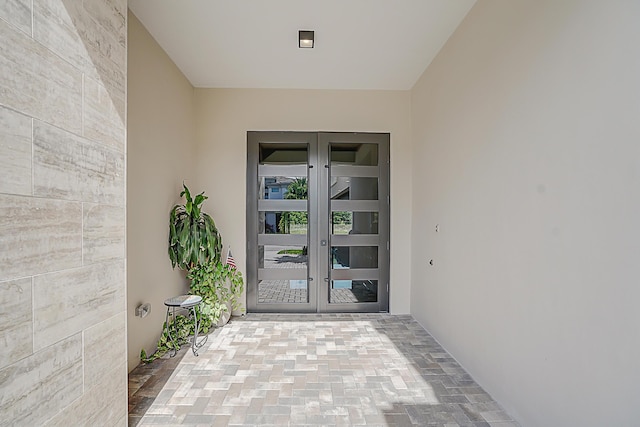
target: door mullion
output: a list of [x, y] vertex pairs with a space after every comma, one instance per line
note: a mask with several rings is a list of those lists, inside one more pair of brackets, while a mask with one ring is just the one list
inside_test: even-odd
[[319, 201], [318, 190], [319, 169], [317, 152], [318, 148], [318, 141], [317, 134], [309, 135], [309, 160], [308, 183], [307, 187], [308, 195], [308, 256], [309, 280], [308, 284], [309, 294], [309, 305], [313, 311], [318, 311], [318, 289], [321, 284], [320, 272], [317, 259], [318, 243], [318, 228], [314, 225], [318, 223], [318, 203]]
[[318, 161], [319, 165], [318, 174], [319, 178], [318, 187], [318, 218], [317, 227], [319, 239], [317, 248], [319, 252], [318, 261], [318, 270], [320, 279], [317, 284], [318, 290], [318, 312], [323, 312], [327, 311], [329, 298], [330, 271], [329, 262], [329, 252], [331, 245], [329, 231], [329, 212], [330, 208], [329, 187], [330, 172], [329, 143], [322, 133], [318, 138]]

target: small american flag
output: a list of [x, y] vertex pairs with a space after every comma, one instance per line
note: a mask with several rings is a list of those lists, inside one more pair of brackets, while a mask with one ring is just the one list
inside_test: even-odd
[[232, 255], [230, 247], [229, 248], [226, 260], [226, 264], [235, 269], [237, 266], [235, 261]]

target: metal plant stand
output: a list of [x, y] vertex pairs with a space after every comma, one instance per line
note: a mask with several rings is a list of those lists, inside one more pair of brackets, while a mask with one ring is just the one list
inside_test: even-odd
[[[173, 344], [173, 353], [170, 357], [176, 356], [179, 342], [178, 341], [176, 320], [175, 313], [176, 309], [180, 309], [187, 310], [194, 319], [194, 334], [191, 345], [194, 355], [198, 356], [197, 350], [206, 343], [208, 336], [206, 336], [198, 342], [198, 336], [200, 324], [197, 314], [196, 309], [202, 302], [202, 297], [195, 295], [181, 295], [167, 299], [164, 303], [167, 308], [165, 323], [167, 334]], [[173, 316], [173, 328], [171, 328], [168, 321], [170, 315]], [[171, 329], [173, 329], [173, 335], [171, 330]]]

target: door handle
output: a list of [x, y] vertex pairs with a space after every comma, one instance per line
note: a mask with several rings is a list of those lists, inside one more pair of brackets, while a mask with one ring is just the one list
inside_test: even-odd
[[314, 279], [311, 277], [309, 277], [308, 280], [310, 282], [312, 282]]
[[329, 278], [324, 278], [324, 282], [328, 282], [327, 283], [329, 282]]

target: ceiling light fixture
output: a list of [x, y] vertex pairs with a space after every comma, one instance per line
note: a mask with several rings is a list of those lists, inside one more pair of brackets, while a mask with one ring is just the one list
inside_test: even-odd
[[314, 31], [308, 30], [299, 30], [299, 48], [313, 48], [314, 46]]

